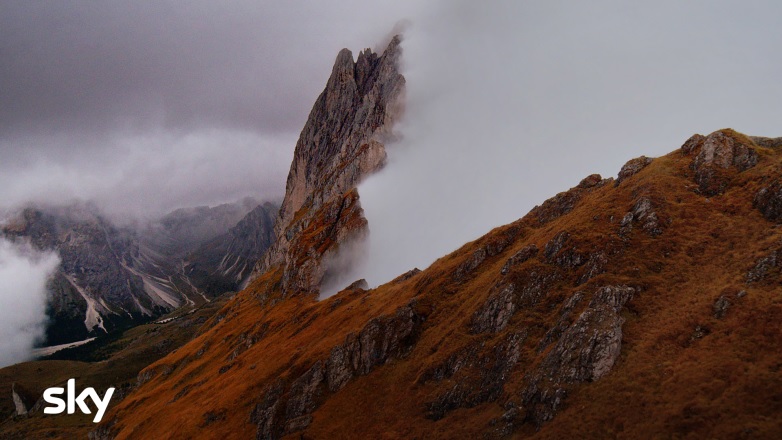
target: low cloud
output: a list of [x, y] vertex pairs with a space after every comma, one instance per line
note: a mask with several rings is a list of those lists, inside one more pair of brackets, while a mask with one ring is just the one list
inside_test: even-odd
[[45, 310], [47, 297], [46, 288], [47, 279], [59, 264], [59, 257], [54, 253], [42, 253], [25, 244], [13, 243], [4, 238], [0, 238], [0, 336], [0, 367], [18, 363], [29, 359], [34, 344], [42, 339], [46, 322]]
[[364, 2], [357, 0], [307, 3], [241, 0], [226, 5], [204, 0], [100, 3], [65, 0], [56, 2], [8, 2], [0, 6], [0, 103], [0, 209], [35, 201], [54, 205], [76, 199], [94, 202], [117, 217], [129, 215], [156, 215], [179, 207], [230, 202], [246, 196], [269, 200], [282, 198], [295, 143], [315, 100], [324, 87], [336, 55], [343, 46], [357, 51], [381, 41], [410, 8], [397, 1]]
[[631, 5], [621, 2], [479, 2], [461, 1], [442, 3], [436, 13], [422, 14], [414, 19], [403, 40], [404, 74], [407, 80], [406, 114], [396, 128], [403, 140], [388, 146], [389, 166], [358, 187], [370, 230], [369, 249], [363, 267], [347, 278], [366, 278], [372, 286], [386, 281], [416, 266], [423, 269], [436, 259], [498, 226], [518, 219], [546, 199], [577, 184], [584, 177], [595, 172], [614, 177], [624, 161], [643, 154], [653, 156], [673, 151], [695, 132], [707, 133], [726, 127], [761, 136], [782, 136], [777, 118], [782, 112], [782, 92], [778, 80], [782, 67], [775, 50], [782, 42], [774, 20], [782, 13], [782, 6], [774, 2], [684, 2], [666, 1]]
[[284, 192], [284, 182], [290, 160], [287, 145], [295, 145], [295, 137], [291, 135], [266, 136], [251, 132], [209, 129], [194, 132], [180, 133], [163, 132], [118, 136], [103, 140], [105, 144], [91, 153], [79, 152], [78, 139], [61, 139], [56, 142], [59, 148], [52, 151], [29, 149], [22, 160], [25, 164], [3, 170], [0, 174], [0, 197], [7, 207], [16, 207], [30, 203], [53, 204], [68, 202], [74, 199], [92, 201], [116, 219], [161, 215], [175, 208], [207, 204], [212, 205], [236, 200], [248, 195], [264, 200], [278, 199]]

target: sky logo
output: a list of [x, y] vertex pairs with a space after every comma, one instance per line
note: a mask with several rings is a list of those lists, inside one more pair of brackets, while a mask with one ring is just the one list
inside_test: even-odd
[[[109, 388], [102, 400], [93, 387], [85, 388], [77, 397], [74, 378], [67, 381], [67, 390], [60, 387], [54, 387], [46, 389], [43, 394], [43, 399], [48, 403], [54, 405], [44, 408], [44, 414], [60, 414], [67, 410], [67, 414], [75, 414], [77, 405], [84, 414], [92, 414], [91, 410], [86, 403], [87, 397], [92, 400], [97, 409], [97, 412], [93, 420], [94, 424], [100, 422], [108, 406], [110, 400], [116, 388]], [[66, 392], [66, 400], [54, 396], [61, 395]]]

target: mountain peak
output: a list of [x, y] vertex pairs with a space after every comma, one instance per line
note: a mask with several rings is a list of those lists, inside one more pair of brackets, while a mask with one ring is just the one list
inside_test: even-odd
[[[325, 88], [314, 104], [297, 144], [287, 181], [286, 192], [275, 227], [276, 240], [254, 272], [254, 278], [276, 265], [283, 265], [285, 291], [317, 292], [327, 272], [325, 260], [336, 253], [341, 243], [360, 238], [366, 226], [355, 189], [362, 179], [381, 168], [386, 160], [385, 143], [401, 110], [399, 103], [405, 84], [404, 78], [398, 71], [399, 46], [401, 39], [395, 36], [380, 56], [368, 49], [361, 52], [355, 63], [350, 49], [342, 49], [339, 53]], [[308, 254], [306, 263], [292, 255]], [[301, 237], [308, 237], [316, 242], [303, 242]], [[323, 230], [330, 232], [325, 235], [314, 233]]]

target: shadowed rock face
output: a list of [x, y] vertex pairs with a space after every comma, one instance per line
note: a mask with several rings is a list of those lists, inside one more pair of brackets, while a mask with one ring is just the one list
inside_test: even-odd
[[203, 244], [184, 257], [185, 273], [195, 286], [211, 296], [228, 291], [236, 291], [244, 286], [253, 268], [273, 242], [274, 220], [278, 211], [278, 205], [267, 202], [256, 207], [226, 231]]
[[[401, 97], [405, 85], [404, 77], [398, 73], [397, 64], [401, 53], [399, 37], [394, 37], [381, 56], [368, 49], [360, 53], [355, 63], [351, 51], [343, 49], [338, 55], [326, 87], [317, 100], [297, 143], [287, 182], [286, 193], [276, 222], [274, 244], [254, 271], [254, 278], [273, 266], [282, 265], [285, 271], [285, 291], [290, 293], [303, 292], [316, 292], [327, 273], [324, 261], [336, 252], [339, 245], [349, 240], [361, 240], [366, 225], [356, 191], [351, 192], [362, 179], [382, 167], [386, 157], [384, 143], [391, 139], [391, 129], [401, 110]], [[318, 235], [315, 242], [302, 240], [303, 236], [312, 237]], [[304, 254], [309, 255], [306, 262], [301, 260]]]
[[753, 204], [767, 219], [779, 223], [782, 219], [782, 184], [779, 180], [775, 180], [767, 186], [762, 187], [756, 194], [754, 199]]

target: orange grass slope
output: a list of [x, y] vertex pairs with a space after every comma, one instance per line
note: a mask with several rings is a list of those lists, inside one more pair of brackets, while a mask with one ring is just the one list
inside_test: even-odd
[[519, 221], [496, 229], [439, 260], [424, 271], [412, 271], [387, 284], [368, 291], [355, 286], [319, 303], [310, 295], [287, 296], [280, 290], [282, 271], [274, 266], [226, 305], [198, 338], [141, 372], [137, 389], [109, 412], [92, 438], [461, 438], [473, 436], [535, 438], [772, 438], [782, 436], [782, 331], [782, 297], [780, 289], [782, 262], [782, 158], [778, 140], [749, 137], [724, 129], [706, 137], [695, 135], [680, 149], [657, 159], [639, 158], [627, 163], [617, 180], [588, 176], [580, 185], [545, 202]]

